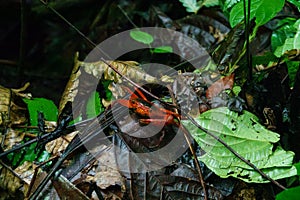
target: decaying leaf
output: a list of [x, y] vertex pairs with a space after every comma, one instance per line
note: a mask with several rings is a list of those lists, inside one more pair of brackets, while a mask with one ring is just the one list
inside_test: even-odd
[[[75, 98], [79, 99], [83, 99], [92, 92], [96, 90], [96, 86], [97, 86], [100, 79], [109, 80], [115, 83], [122, 83], [122, 78], [111, 69], [105, 62], [101, 61], [89, 63], [80, 61], [78, 59], [78, 53], [76, 53], [74, 61], [74, 66], [71, 75], [61, 99], [59, 107], [59, 114], [68, 100], [69, 101], [74, 102]], [[138, 63], [133, 61], [106, 61], [111, 65], [115, 67], [121, 74], [127, 77], [136, 82], [149, 83], [157, 83], [158, 81], [156, 78], [150, 75], [145, 72], [140, 68]]]
[[34, 172], [35, 168], [34, 170], [34, 164], [30, 162], [26, 161], [21, 165], [19, 166], [13, 171], [18, 174], [20, 178], [24, 181], [29, 185], [32, 179]]
[[1, 171], [0, 178], [0, 188], [4, 189], [2, 190], [7, 190], [12, 197], [17, 196], [22, 196], [24, 197], [28, 190], [29, 185], [25, 182], [22, 179], [18, 174], [14, 172], [11, 168], [0, 161], [0, 173]]
[[113, 149], [109, 150], [104, 152], [106, 153], [102, 153], [98, 159], [99, 163], [97, 169], [96, 167], [95, 182], [98, 184], [96, 185], [102, 189], [106, 189], [110, 186], [119, 185], [124, 193], [126, 189], [124, 179], [121, 174], [118, 170], [118, 168], [113, 150]]
[[8, 128], [6, 134], [4, 135], [1, 134], [0, 137], [1, 142], [4, 138], [3, 147], [2, 145], [3, 150], [7, 150], [12, 148], [13, 146], [14, 145], [20, 143], [23, 139], [25, 135], [25, 132], [16, 129]]
[[27, 116], [27, 109], [26, 105], [21, 98], [22, 97], [28, 97], [32, 96], [29, 94], [25, 94], [19, 93], [25, 90], [29, 85], [30, 84], [26, 84], [23, 88], [19, 89], [9, 89], [2, 86], [0, 86], [0, 127], [9, 127], [12, 125], [22, 124], [26, 123], [28, 119]]
[[46, 151], [52, 154], [52, 155], [56, 155], [64, 150], [65, 150], [68, 145], [72, 140], [78, 133], [78, 131], [74, 131], [74, 132], [68, 134], [64, 136], [58, 138], [52, 141], [47, 143], [45, 146]]
[[53, 179], [52, 181], [53, 185], [56, 190], [57, 193], [60, 198], [61, 199], [87, 200], [91, 199], [87, 197], [87, 196], [68, 180], [63, 176], [59, 176], [57, 179]]
[[231, 74], [231, 75], [224, 77], [215, 82], [207, 89], [206, 93], [206, 97], [209, 99], [211, 99], [216, 96], [222, 91], [228, 89], [232, 89], [234, 81], [234, 74]]

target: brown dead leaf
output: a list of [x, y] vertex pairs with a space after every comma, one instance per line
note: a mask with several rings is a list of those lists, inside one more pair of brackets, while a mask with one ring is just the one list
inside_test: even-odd
[[[84, 98], [96, 89], [95, 87], [98, 83], [101, 78], [103, 78], [106, 80], [110, 80], [116, 83], [121, 83], [122, 81], [121, 77], [112, 70], [105, 62], [101, 61], [89, 63], [80, 61], [78, 59], [78, 53], [76, 53], [74, 61], [74, 66], [71, 75], [61, 99], [59, 107], [59, 112], [60, 114], [65, 105], [69, 101], [74, 102], [75, 97], [76, 98], [80, 99], [81, 95]], [[158, 83], [155, 77], [151, 76], [145, 72], [140, 68], [138, 63], [133, 61], [106, 61], [111, 65], [115, 67], [121, 74], [127, 77], [136, 82]]]
[[224, 77], [213, 83], [206, 91], [206, 98], [210, 100], [214, 97], [216, 96], [222, 91], [226, 89], [232, 89], [234, 82], [234, 74], [231, 74], [231, 75]]
[[27, 193], [29, 186], [26, 182], [24, 182], [20, 176], [12, 170], [9, 166], [5, 165], [1, 160], [0, 162], [0, 188], [1, 188], [10, 192], [8, 193], [11, 194], [13, 196], [19, 196], [21, 193], [23, 197]]
[[78, 132], [79, 131], [75, 131], [69, 134], [58, 138], [52, 141], [47, 143], [45, 147], [46, 151], [52, 154], [52, 155], [56, 155], [60, 152], [64, 151], [72, 140], [76, 135]]
[[11, 127], [9, 126], [14, 125], [24, 124], [26, 123], [28, 119], [27, 117], [28, 113], [26, 104], [25, 104], [21, 98], [22, 97], [28, 97], [32, 96], [29, 94], [25, 94], [19, 93], [24, 90], [28, 87], [27, 83], [23, 88], [19, 89], [9, 89], [2, 86], [0, 86], [0, 126], [5, 127]]
[[110, 148], [110, 149], [103, 153], [102, 153], [98, 159], [98, 167], [96, 168], [95, 181], [98, 184], [96, 185], [102, 189], [106, 189], [110, 186], [119, 185], [122, 189], [123, 192], [125, 192], [125, 184], [124, 179], [120, 173], [117, 169], [118, 169], [115, 158], [113, 148]]
[[56, 190], [57, 193], [60, 198], [60, 199], [64, 199], [89, 200], [89, 199], [87, 196], [68, 180], [63, 176], [62, 175], [57, 178], [59, 179], [52, 179], [52, 181], [53, 185]]
[[19, 166], [13, 171], [18, 174], [20, 178], [24, 181], [29, 185], [31, 181], [35, 170], [34, 169], [34, 164], [31, 162], [26, 161], [21, 165]]
[[6, 134], [4, 135], [0, 135], [0, 140], [1, 142], [4, 138], [3, 146], [2, 147], [5, 151], [10, 149], [15, 145], [21, 142], [23, 139], [25, 135], [25, 132], [19, 130], [11, 129], [13, 128], [8, 128]]

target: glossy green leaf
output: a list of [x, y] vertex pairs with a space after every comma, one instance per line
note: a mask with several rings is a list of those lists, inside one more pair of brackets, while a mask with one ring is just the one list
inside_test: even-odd
[[300, 61], [293, 61], [287, 60], [286, 62], [288, 70], [289, 79], [289, 83], [290, 87], [294, 87], [294, 85], [296, 77], [297, 72], [300, 65]]
[[238, 96], [241, 91], [242, 90], [240, 86], [234, 86], [232, 90], [235, 95]]
[[224, 0], [226, 1], [222, 0], [224, 1], [223, 6], [223, 10], [226, 10], [230, 9], [233, 5], [242, 0]]
[[200, 8], [200, 6], [197, 2], [196, 0], [179, 0], [186, 9], [187, 12], [196, 13], [197, 13]]
[[297, 20], [294, 25], [294, 28], [298, 30], [297, 31], [293, 38], [287, 38], [282, 46], [277, 47], [277, 48], [274, 53], [275, 56], [279, 57], [281, 56], [287, 51], [295, 49], [300, 49], [300, 20]]
[[36, 98], [32, 99], [25, 99], [23, 100], [27, 103], [30, 117], [30, 124], [33, 126], [37, 126], [38, 122], [38, 112], [42, 112], [43, 113], [46, 120], [51, 121], [57, 121], [58, 110], [57, 109], [56, 105], [50, 100], [42, 98]]
[[300, 186], [296, 186], [298, 187], [290, 188], [289, 188], [276, 195], [276, 200], [299, 200], [300, 196]]
[[[285, 0], [278, 0], [274, 1], [270, 0], [251, 0], [250, 15], [250, 20], [254, 18], [255, 17], [256, 18], [255, 23], [259, 26], [264, 24], [270, 20], [283, 8]], [[232, 9], [230, 12], [230, 16], [229, 18], [230, 24], [233, 28], [235, 26], [243, 20], [244, 20], [244, 16], [243, 1], [240, 1], [232, 7]], [[246, 5], [248, 4], [248, 0], [246, 0]]]
[[297, 163], [293, 165], [296, 167], [297, 171], [297, 175], [300, 175], [300, 162]]
[[274, 51], [277, 47], [278, 47], [284, 44], [286, 38], [293, 38], [296, 33], [297, 29], [295, 29], [294, 25], [297, 19], [288, 17], [289, 18], [285, 18], [279, 21], [276, 26], [279, 27], [272, 32], [271, 41], [271, 46]]
[[172, 53], [173, 52], [173, 48], [170, 46], [162, 46], [154, 48], [153, 53]]
[[[248, 160], [272, 178], [277, 179], [288, 177], [296, 174], [296, 168], [292, 166], [292, 164], [294, 153], [289, 151], [285, 151], [279, 148], [273, 151], [273, 143], [279, 142], [279, 134], [273, 132], [267, 129], [258, 122], [258, 118], [250, 112], [245, 111], [241, 114], [231, 111], [225, 107], [220, 107], [203, 113], [195, 119], [198, 124], [210, 132], [216, 135], [247, 160]], [[206, 153], [199, 158], [202, 161], [215, 173], [221, 177], [225, 177], [232, 176], [243, 180], [247, 182], [269, 182], [263, 179], [260, 174], [238, 158], [223, 145], [188, 121], [183, 120], [182, 123], [189, 131], [200, 146]]]
[[146, 32], [141, 31], [137, 30], [134, 30], [130, 31], [130, 37], [135, 40], [141, 43], [148, 44], [148, 45], [152, 43], [154, 39], [153, 40], [153, 36]]
[[100, 97], [98, 92], [93, 92], [87, 102], [86, 114], [88, 118], [92, 118], [97, 116], [98, 115], [105, 110], [104, 109], [102, 106]]

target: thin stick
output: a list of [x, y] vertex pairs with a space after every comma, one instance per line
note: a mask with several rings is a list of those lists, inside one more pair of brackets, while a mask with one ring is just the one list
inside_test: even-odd
[[203, 189], [204, 195], [204, 200], [208, 200], [208, 196], [205, 183], [201, 169], [198, 159], [193, 147], [192, 146], [191, 142], [189, 138], [190, 135], [188, 131], [181, 125], [180, 126], [180, 127], [184, 134], [184, 136], [187, 142], [191, 152], [194, 158], [194, 159], [199, 176], [199, 179]]

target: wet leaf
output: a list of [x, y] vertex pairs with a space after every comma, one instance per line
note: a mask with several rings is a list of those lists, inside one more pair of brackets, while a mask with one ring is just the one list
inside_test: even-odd
[[[279, 136], [278, 134], [268, 130], [258, 122], [258, 118], [250, 112], [244, 110], [240, 115], [224, 107], [216, 108], [203, 113], [195, 119], [200, 126], [213, 133], [225, 142], [247, 160], [248, 160], [273, 179], [278, 179], [293, 176], [297, 173], [296, 168], [292, 166], [292, 164], [294, 153], [289, 151], [285, 151], [279, 147], [273, 152], [273, 144], [279, 141]], [[241, 179], [247, 182], [255, 182], [260, 183], [268, 181], [261, 177], [262, 176], [245, 163], [239, 159], [224, 146], [188, 121], [182, 121], [183, 125], [188, 129], [202, 149], [207, 153], [198, 158], [206, 164], [205, 165], [221, 177], [225, 178], [231, 176]]]
[[[254, 18], [255, 16], [256, 20], [255, 21], [257, 26], [263, 25], [271, 19], [283, 8], [285, 0], [270, 1], [268, 0], [253, 0], [251, 1], [250, 14], [250, 20]], [[235, 4], [230, 12], [230, 16], [229, 20], [230, 20], [231, 27], [234, 27], [244, 19], [243, 6], [243, 1], [241, 1], [236, 4]], [[248, 0], [246, 0], [246, 5], [248, 5]]]
[[148, 45], [152, 43], [154, 39], [153, 40], [153, 36], [148, 33], [144, 32], [145, 31], [134, 30], [129, 32], [131, 33], [130, 34], [131, 38], [139, 42], [146, 44], [148, 44]]

